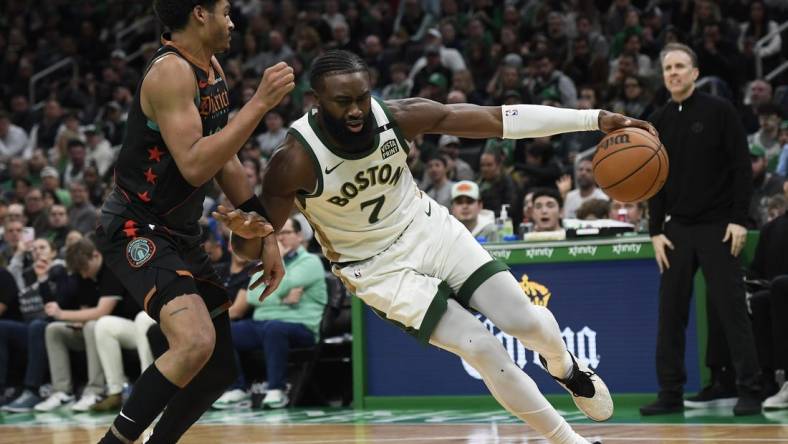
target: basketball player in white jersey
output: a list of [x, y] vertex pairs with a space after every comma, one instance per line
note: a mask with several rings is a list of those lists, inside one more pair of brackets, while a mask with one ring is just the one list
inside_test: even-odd
[[[655, 131], [648, 123], [599, 110], [582, 111], [530, 105], [483, 107], [466, 104], [446, 105], [420, 98], [384, 102], [371, 97], [368, 68], [358, 56], [344, 51], [329, 51], [315, 60], [311, 68], [311, 83], [320, 105], [292, 124], [283, 146], [273, 156], [264, 177], [262, 200], [266, 218], [279, 230], [296, 204], [311, 224], [327, 258], [333, 263], [333, 271], [350, 291], [381, 315], [419, 339], [461, 356], [479, 372], [495, 398], [512, 414], [522, 419], [553, 444], [588, 444], [587, 440], [575, 433], [540, 393], [532, 379], [511, 360], [501, 343], [466, 309], [471, 307], [491, 319], [498, 327], [541, 355], [547, 371], [572, 394], [576, 405], [592, 420], [603, 421], [612, 417], [613, 405], [608, 389], [599, 377], [568, 352], [553, 315], [546, 309], [532, 304], [504, 264], [495, 260], [447, 210], [418, 189], [407, 166], [407, 141], [423, 133], [438, 133], [470, 138], [530, 138], [572, 131], [595, 130], [611, 131], [628, 125]], [[222, 208], [217, 216], [233, 230], [242, 229], [260, 216]], [[261, 258], [262, 240], [233, 236], [233, 251], [253, 259]]]

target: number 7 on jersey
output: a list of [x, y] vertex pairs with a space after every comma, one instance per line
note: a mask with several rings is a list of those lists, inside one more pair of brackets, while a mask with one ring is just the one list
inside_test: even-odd
[[361, 203], [360, 207], [362, 211], [368, 206], [374, 205], [374, 206], [368, 220], [371, 225], [379, 221], [379, 214], [382, 207], [385, 201], [385, 195], [381, 195], [381, 196]]

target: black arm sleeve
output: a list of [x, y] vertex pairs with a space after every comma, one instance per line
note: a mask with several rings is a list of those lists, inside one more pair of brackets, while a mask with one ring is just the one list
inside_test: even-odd
[[255, 194], [246, 201], [241, 204], [238, 208], [246, 212], [255, 212], [267, 220], [270, 220], [261, 200]]
[[732, 189], [733, 195], [733, 206], [731, 212], [731, 222], [742, 226], [746, 226], [752, 188], [752, 172], [747, 139], [745, 132], [737, 113], [731, 104], [726, 103], [725, 110], [725, 134], [724, 141], [726, 150], [732, 158], [731, 173], [733, 177]]

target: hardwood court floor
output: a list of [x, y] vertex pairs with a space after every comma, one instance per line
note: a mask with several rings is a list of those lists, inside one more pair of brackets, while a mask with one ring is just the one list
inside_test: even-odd
[[[529, 427], [502, 411], [453, 411], [385, 410], [357, 411], [346, 409], [269, 411], [210, 412], [179, 441], [186, 444], [344, 444], [348, 443], [361, 444], [545, 444]], [[613, 423], [592, 424], [578, 418], [573, 412], [566, 415], [578, 432], [589, 438], [601, 439], [605, 444], [640, 443], [644, 444], [735, 443], [788, 444], [788, 412], [778, 412], [744, 419], [734, 418], [728, 413], [671, 415], [643, 422], [637, 415], [619, 410]], [[0, 415], [0, 444], [73, 444], [96, 443], [112, 419], [111, 415], [71, 414], [63, 412], [55, 414]]]

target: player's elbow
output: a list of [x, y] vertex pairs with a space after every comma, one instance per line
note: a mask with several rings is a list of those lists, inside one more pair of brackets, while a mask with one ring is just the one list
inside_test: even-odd
[[193, 161], [181, 168], [179, 168], [184, 179], [193, 187], [198, 188], [213, 178], [215, 172], [196, 161]]

